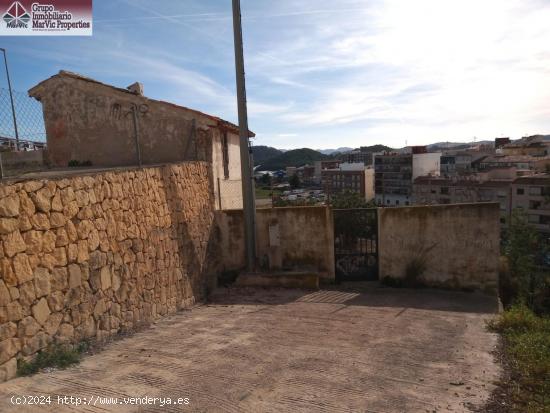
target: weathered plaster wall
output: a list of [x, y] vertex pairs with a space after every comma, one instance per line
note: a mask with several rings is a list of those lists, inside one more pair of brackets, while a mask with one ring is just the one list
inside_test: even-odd
[[220, 271], [229, 271], [240, 270], [246, 267], [246, 251], [243, 210], [233, 210], [217, 211], [215, 212], [217, 226], [219, 230], [219, 253]]
[[228, 157], [227, 166], [228, 175], [226, 176], [224, 168], [223, 151], [222, 139], [223, 135], [219, 133], [214, 133], [214, 137], [212, 143], [212, 166], [215, 191], [215, 204], [217, 209], [242, 209], [243, 205], [241, 171], [239, 135], [232, 133], [226, 133], [228, 146], [227, 153]]
[[94, 337], [100, 339], [190, 305], [204, 297], [213, 260], [209, 259], [210, 248], [215, 241], [213, 201], [213, 191], [209, 181], [208, 163], [189, 162], [167, 166], [96, 174], [92, 176], [73, 176], [57, 179], [0, 184], [0, 381], [14, 376], [17, 358], [29, 357], [53, 341], [75, 341]]
[[389, 208], [379, 208], [379, 263], [380, 279], [387, 277], [401, 279], [405, 278], [407, 266], [414, 260], [423, 259], [426, 265], [426, 269], [419, 279], [429, 286], [483, 290], [489, 292], [496, 292], [498, 280], [498, 261], [500, 253], [499, 205], [491, 203], [479, 203], [467, 204]]
[[[242, 199], [239, 140], [237, 127], [216, 117], [166, 102], [155, 100], [72, 73], [62, 72], [42, 82], [30, 90], [29, 94], [42, 102], [48, 145], [47, 157], [50, 164], [57, 167], [67, 167], [69, 161], [92, 162], [93, 166], [121, 166], [138, 165], [132, 109], [136, 107], [142, 163], [146, 165], [193, 160], [207, 161], [211, 163], [212, 181], [215, 186], [220, 179], [224, 187], [225, 181], [238, 181], [238, 185], [231, 185], [231, 191], [221, 192], [222, 202], [242, 208]], [[224, 173], [223, 142], [224, 133], [227, 137], [228, 176]], [[216, 207], [220, 204], [216, 190]], [[227, 192], [227, 201], [223, 198]]]
[[[298, 270], [313, 271], [319, 274], [324, 280], [334, 280], [334, 256], [333, 219], [331, 209], [324, 207], [286, 207], [282, 208], [260, 209], [256, 210], [257, 247], [257, 256], [261, 267], [274, 271], [287, 270]], [[228, 270], [243, 269], [246, 263], [244, 233], [243, 214], [242, 210], [217, 212], [217, 219], [221, 234], [221, 243], [223, 250], [223, 260], [224, 269]]]

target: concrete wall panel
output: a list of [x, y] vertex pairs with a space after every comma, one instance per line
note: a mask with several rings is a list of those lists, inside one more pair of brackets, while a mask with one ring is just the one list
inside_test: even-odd
[[498, 280], [498, 262], [500, 250], [499, 206], [495, 203], [479, 203], [473, 204], [404, 207], [400, 208], [379, 208], [379, 250], [380, 278], [388, 277], [396, 279], [405, 279], [407, 272], [407, 267], [420, 260], [425, 262], [425, 270], [419, 280], [430, 286], [463, 289], [473, 289], [496, 293]]

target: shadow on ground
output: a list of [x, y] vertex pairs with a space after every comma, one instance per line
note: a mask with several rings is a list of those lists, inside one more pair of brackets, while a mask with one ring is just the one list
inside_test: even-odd
[[[353, 284], [315, 291], [226, 288], [216, 290], [208, 304], [175, 314], [130, 337], [109, 344], [100, 353], [86, 357], [79, 365], [63, 370], [43, 372], [31, 377], [24, 377], [0, 384], [0, 412], [61, 413], [208, 412], [254, 413], [259, 412], [288, 413], [315, 412], [336, 413], [359, 412], [399, 413], [404, 412], [453, 412], [482, 411], [501, 371], [492, 354], [498, 341], [496, 335], [487, 331], [485, 324], [495, 307], [493, 299], [478, 294], [443, 291], [380, 288], [375, 284]], [[79, 396], [98, 403], [84, 405], [16, 406], [9, 403], [12, 395]], [[139, 406], [120, 403], [125, 397], [189, 398], [189, 405], [153, 405]]]
[[321, 290], [269, 289], [238, 287], [221, 288], [215, 291], [209, 298], [209, 303], [216, 304], [231, 304], [256, 305], [260, 304], [273, 305], [279, 305], [291, 302], [301, 302], [335, 304], [341, 304], [347, 306], [386, 307], [393, 308], [410, 308], [426, 310], [475, 313], [480, 314], [491, 314], [499, 311], [498, 297], [475, 292], [462, 292], [443, 290], [425, 289], [392, 288], [384, 286], [377, 282], [354, 282], [337, 285], [324, 286]]

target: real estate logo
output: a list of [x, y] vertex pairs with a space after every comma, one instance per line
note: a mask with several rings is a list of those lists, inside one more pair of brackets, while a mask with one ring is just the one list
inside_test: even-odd
[[29, 14], [20, 2], [16, 1], [11, 4], [7, 11], [3, 16], [3, 20], [6, 22], [7, 28], [15, 29], [16, 28], [26, 28], [31, 18]]
[[92, 36], [92, 0], [48, 0], [44, 3], [30, 0], [0, 0], [0, 15], [4, 21], [0, 21], [0, 36], [55, 35]]

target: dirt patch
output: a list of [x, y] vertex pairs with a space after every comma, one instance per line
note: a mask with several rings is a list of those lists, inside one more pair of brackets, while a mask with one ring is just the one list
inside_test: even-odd
[[[170, 412], [401, 412], [468, 411], [486, 403], [500, 372], [492, 354], [497, 343], [497, 336], [485, 330], [485, 320], [492, 316], [493, 303], [491, 298], [482, 295], [441, 291], [378, 288], [356, 285], [335, 290], [305, 291], [294, 290], [220, 289], [214, 294], [210, 303], [166, 318], [149, 328], [124, 339], [110, 343], [100, 353], [84, 358], [81, 364], [72, 368], [13, 380], [0, 385], [0, 411]], [[189, 405], [168, 406], [156, 404], [147, 406], [100, 404], [83, 406], [63, 405], [14, 407], [10, 402], [11, 395], [70, 395], [91, 398], [157, 397], [189, 398]]]

